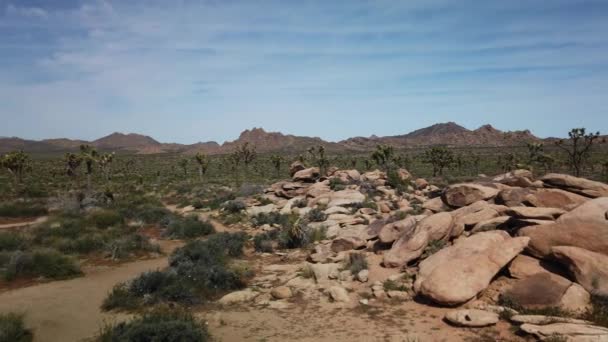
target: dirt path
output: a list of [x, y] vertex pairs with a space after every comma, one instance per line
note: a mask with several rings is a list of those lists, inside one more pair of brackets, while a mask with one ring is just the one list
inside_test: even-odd
[[[24, 312], [27, 326], [34, 329], [34, 341], [64, 342], [69, 341], [79, 341], [94, 336], [104, 324], [126, 319], [128, 315], [115, 313], [109, 314], [100, 312], [100, 306], [103, 300], [115, 284], [131, 279], [143, 272], [167, 267], [167, 256], [160, 258], [130, 262], [116, 267], [97, 267], [87, 271], [84, 277], [61, 281], [57, 281], [9, 291], [0, 294], [0, 312]], [[168, 252], [181, 243], [173, 241], [165, 241], [162, 246], [164, 251]]]
[[183, 208], [179, 208], [175, 205], [165, 204], [165, 208], [172, 212], [182, 215], [193, 214], [197, 214], [200, 220], [206, 220], [210, 222], [214, 227], [217, 232], [228, 232], [232, 233], [240, 231], [239, 229], [226, 226], [221, 222], [212, 218], [211, 216], [211, 212], [203, 212], [195, 210], [193, 207], [189, 206]]
[[0, 229], [11, 229], [28, 227], [33, 225], [37, 225], [45, 222], [48, 220], [48, 216], [43, 216], [35, 219], [35, 220], [23, 222], [13, 223], [4, 224], [0, 224]]

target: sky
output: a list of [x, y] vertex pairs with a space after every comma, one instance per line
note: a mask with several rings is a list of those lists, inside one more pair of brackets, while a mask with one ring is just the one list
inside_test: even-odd
[[358, 136], [401, 134], [439, 122], [455, 121], [471, 130], [488, 123], [501, 130], [529, 129], [538, 136], [564, 136], [571, 127], [583, 127], [608, 133], [608, 1], [558, 0], [460, 1], [444, 0], [297, 0], [125, 1], [95, 0], [0, 0], [0, 136], [17, 136], [30, 139], [65, 137], [92, 140], [116, 131], [147, 134], [162, 142], [233, 141], [242, 130], [255, 127], [297, 135], [316, 136], [332, 141]]

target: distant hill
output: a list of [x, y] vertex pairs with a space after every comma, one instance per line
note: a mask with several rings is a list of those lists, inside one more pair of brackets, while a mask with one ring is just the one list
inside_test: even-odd
[[[316, 137], [288, 135], [278, 132], [268, 132], [261, 128], [254, 128], [243, 131], [236, 140], [219, 144], [213, 141], [203, 142], [192, 144], [162, 143], [148, 136], [134, 133], [126, 134], [117, 132], [90, 142], [81, 140], [59, 139], [50, 139], [39, 141], [27, 140], [14, 137], [8, 138], [0, 138], [0, 152], [4, 153], [12, 150], [23, 150], [27, 152], [56, 152], [77, 150], [81, 144], [90, 144], [101, 150], [146, 154], [169, 153], [167, 152], [193, 154], [200, 152], [211, 154], [231, 153], [237, 145], [247, 142], [255, 146], [259, 152], [283, 152], [300, 153], [315, 145], [323, 145], [328, 152], [353, 151], [370, 151], [378, 144], [388, 144], [400, 148], [415, 148], [436, 145], [444, 145], [453, 147], [466, 146], [489, 146], [493, 147], [508, 146], [521, 146], [528, 142], [544, 140], [535, 136], [528, 130], [508, 132], [503, 132], [489, 125], [484, 125], [472, 131], [453, 122], [436, 124], [401, 135], [380, 137], [373, 135], [369, 137], [354, 137], [338, 142], [328, 142]], [[550, 142], [552, 138], [548, 138], [546, 142]]]

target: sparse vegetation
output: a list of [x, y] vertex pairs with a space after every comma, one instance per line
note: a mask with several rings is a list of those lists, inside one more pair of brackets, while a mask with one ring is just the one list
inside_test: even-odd
[[25, 326], [23, 314], [9, 313], [0, 313], [0, 342], [29, 342], [33, 340], [33, 332]]

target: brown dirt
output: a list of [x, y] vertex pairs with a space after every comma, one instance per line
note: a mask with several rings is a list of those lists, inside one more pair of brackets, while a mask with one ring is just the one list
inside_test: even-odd
[[41, 216], [43, 217], [33, 218], [5, 220], [0, 221], [0, 229], [10, 229], [23, 228], [38, 224], [44, 223], [48, 220], [48, 216]]

